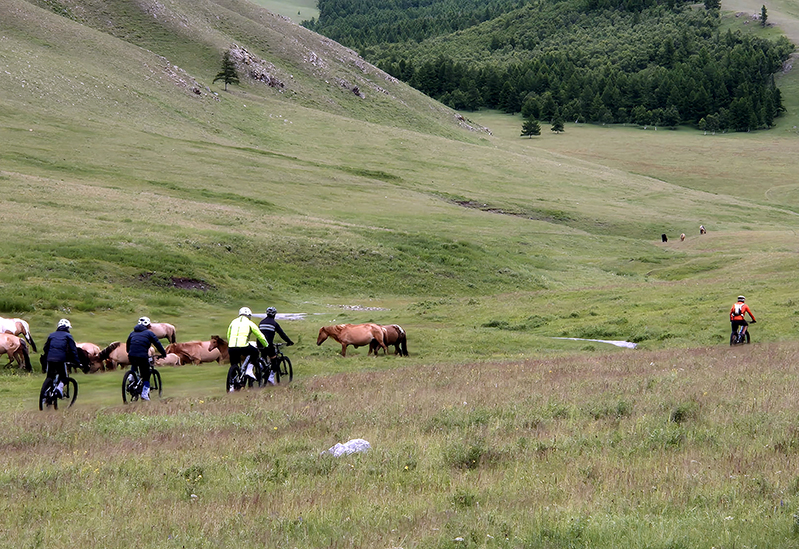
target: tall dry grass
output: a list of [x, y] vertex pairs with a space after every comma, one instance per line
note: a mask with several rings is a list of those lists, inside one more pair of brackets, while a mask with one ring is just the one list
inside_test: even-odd
[[[797, 546], [798, 450], [798, 347], [795, 342], [735, 348], [721, 347], [503, 362], [448, 364], [313, 377], [284, 387], [216, 397], [170, 399], [125, 407], [86, 407], [49, 413], [12, 412], [0, 430], [4, 459], [0, 490], [6, 511], [0, 520], [0, 530], [7, 546], [86, 547], [252, 547], [672, 547]], [[360, 436], [374, 447], [369, 453], [336, 459], [320, 453], [334, 444]]]

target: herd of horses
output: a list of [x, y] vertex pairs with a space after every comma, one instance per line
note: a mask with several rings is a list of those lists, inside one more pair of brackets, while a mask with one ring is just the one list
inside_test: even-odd
[[[377, 355], [381, 348], [388, 355], [388, 346], [394, 346], [395, 355], [408, 356], [406, 331], [398, 325], [380, 325], [373, 323], [341, 324], [320, 327], [316, 345], [320, 345], [330, 337], [342, 345], [341, 354], [344, 358], [348, 346], [358, 347], [368, 346], [368, 355]], [[156, 359], [156, 365], [174, 365], [197, 364], [216, 361], [218, 363], [229, 362], [228, 344], [221, 336], [213, 335], [206, 341], [177, 342], [175, 327], [168, 323], [152, 323], [150, 328], [159, 339], [166, 339], [169, 343], [164, 350], [168, 353], [164, 359]], [[0, 355], [9, 355], [8, 367], [14, 363], [28, 371], [32, 371], [28, 345], [34, 352], [38, 352], [28, 323], [22, 319], [0, 317]], [[115, 370], [118, 366], [130, 365], [125, 342], [116, 341], [103, 348], [95, 344], [86, 342], [77, 343], [81, 371], [91, 373], [107, 370]], [[42, 372], [47, 367], [42, 356]]]

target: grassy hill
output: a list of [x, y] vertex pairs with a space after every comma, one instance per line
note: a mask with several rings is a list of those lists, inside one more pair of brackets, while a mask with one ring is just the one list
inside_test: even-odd
[[[81, 390], [74, 408], [40, 413], [34, 404], [44, 376], [7, 370], [0, 374], [0, 447], [5, 452], [0, 498], [8, 512], [0, 522], [0, 532], [13, 547], [670, 547], [797, 546], [798, 130], [711, 135], [694, 132], [567, 124], [565, 133], [520, 138], [521, 118], [493, 112], [457, 114], [380, 72], [346, 49], [250, 3], [233, 1], [9, 0], [0, 3], [0, 181], [4, 219], [0, 253], [0, 315], [28, 318], [39, 347], [61, 316], [71, 319], [76, 340], [104, 344], [125, 338], [140, 315], [175, 324], [181, 341], [222, 334], [241, 305], [308, 315], [281, 324], [293, 340], [294, 383], [260, 391], [225, 394], [225, 364], [163, 368], [164, 398], [125, 407], [119, 398], [121, 371], [77, 376]], [[314, 344], [320, 325], [367, 321], [402, 324], [408, 332], [411, 357], [367, 357], [363, 347], [342, 359], [335, 343]], [[727, 311], [738, 293], [745, 293], [758, 319], [751, 347], [729, 349]], [[371, 441], [374, 451], [338, 461], [319, 452], [357, 436]], [[212, 82], [228, 49], [241, 61], [239, 87]], [[638, 350], [618, 349], [602, 342], [555, 338], [636, 341]]]
[[[3, 123], [2, 180], [15, 221], [3, 243], [3, 312], [29, 318], [42, 337], [65, 311], [89, 318], [89, 339], [105, 342], [118, 338], [138, 315], [206, 320], [213, 309], [214, 326], [194, 329], [186, 337], [224, 331], [229, 316], [243, 301], [258, 310], [273, 302], [285, 310], [327, 314], [326, 320], [367, 320], [326, 306], [338, 302], [377, 302], [394, 310], [385, 317], [420, 322], [421, 304], [447, 302], [454, 311], [434, 317], [471, 330], [498, 322], [497, 311], [511, 307], [509, 326], [525, 327], [523, 349], [553, 348], [548, 336], [606, 335], [654, 346], [725, 341], [724, 309], [735, 294], [758, 291], [771, 322], [763, 326], [762, 339], [793, 338], [796, 332], [797, 134], [723, 135], [569, 126], [565, 134], [520, 140], [518, 118], [475, 114], [473, 123], [380, 72], [346, 49], [249, 3], [179, 2], [147, 8], [121, 1], [70, 3], [68, 18], [20, 0], [3, 5]], [[240, 87], [212, 84], [224, 49], [249, 52]], [[252, 67], [280, 86], [246, 77]], [[638, 311], [618, 303], [620, 293], [629, 294]], [[207, 290], [175, 288], [186, 279]], [[492, 342], [505, 341], [493, 330], [482, 330]], [[695, 234], [700, 223], [710, 229], [707, 238]], [[665, 309], [673, 316], [668, 328], [663, 326]], [[719, 327], [697, 333], [697, 324]]]

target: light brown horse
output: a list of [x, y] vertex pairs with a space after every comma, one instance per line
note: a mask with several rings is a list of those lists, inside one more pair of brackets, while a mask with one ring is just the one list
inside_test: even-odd
[[104, 363], [98, 358], [102, 350], [98, 345], [91, 343], [77, 343], [76, 346], [84, 351], [86, 360], [87, 360], [89, 367], [87, 372], [93, 373], [104, 370]]
[[175, 327], [171, 324], [167, 323], [151, 323], [150, 329], [155, 335], [158, 339], [165, 338], [169, 341], [168, 342], [173, 344], [176, 343], [176, 331]]
[[[387, 348], [384, 338], [384, 332], [379, 325], [372, 323], [366, 323], [357, 325], [347, 324], [341, 324], [321, 327], [318, 336], [317, 345], [321, 345], [329, 336], [342, 345], [341, 355], [346, 357], [346, 349], [348, 345], [353, 345], [354, 349], [360, 346], [369, 345], [375, 340], [383, 349], [386, 353]], [[372, 351], [368, 351], [368, 356], [371, 352]]]
[[[408, 356], [406, 333], [404, 329], [398, 325], [394, 324], [392, 325], [381, 325], [381, 327], [384, 332], [384, 341], [387, 346], [394, 345], [395, 347], [395, 355]], [[376, 341], [372, 341], [370, 344], [370, 351], [375, 353], [377, 357], [378, 346]]]
[[155, 365], [158, 366], [166, 366], [164, 365], [178, 366], [182, 365], [182, 361], [180, 357], [176, 354], [172, 353], [168, 353], [164, 359], [159, 358], [155, 360]]
[[229, 356], [228, 343], [221, 337], [217, 335], [212, 335], [209, 343], [208, 350], [210, 352], [217, 350], [220, 352], [222, 361], [227, 362], [229, 361]]
[[0, 333], [9, 333], [18, 336], [22, 336], [30, 345], [33, 351], [37, 353], [37, 348], [30, 332], [29, 324], [25, 320], [18, 318], [4, 318], [0, 317]]
[[27, 371], [32, 371], [32, 366], [30, 360], [26, 341], [12, 334], [2, 333], [0, 336], [0, 355], [7, 354], [9, 358], [9, 363], [4, 366], [9, 367], [15, 360], [20, 367], [24, 366]]
[[197, 364], [215, 361], [219, 363], [223, 361], [227, 361], [227, 354], [223, 355], [220, 349], [215, 349], [208, 351], [212, 341], [192, 341], [190, 342], [185, 342], [170, 344], [166, 347], [166, 352], [175, 354], [179, 356], [183, 364]]
[[120, 365], [130, 365], [130, 361], [128, 357], [126, 343], [118, 341], [110, 344], [98, 354], [98, 360], [105, 363], [106, 370], [115, 370]]

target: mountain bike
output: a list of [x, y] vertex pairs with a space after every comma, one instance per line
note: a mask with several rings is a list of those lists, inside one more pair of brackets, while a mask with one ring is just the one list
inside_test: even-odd
[[[140, 399], [144, 384], [144, 380], [142, 379], [138, 368], [131, 364], [130, 370], [124, 374], [122, 384], [122, 393], [123, 403], [133, 402]], [[162, 397], [162, 382], [160, 374], [158, 370], [154, 368], [154, 363], [155, 359], [152, 355], [149, 359], [151, 376], [150, 377], [150, 390], [151, 394], [157, 390], [158, 396]]]
[[276, 376], [276, 383], [279, 383], [281, 377], [286, 378], [288, 375], [288, 381], [291, 382], [293, 378], [293, 372], [291, 360], [287, 356], [282, 353], [281, 348], [287, 345], [284, 343], [275, 343], [274, 346], [276, 350], [276, 357], [277, 369], [275, 370]]
[[39, 400], [39, 409], [40, 411], [51, 406], [56, 410], [58, 409], [58, 403], [59, 399], [67, 399], [69, 403], [68, 407], [72, 407], [78, 395], [78, 385], [76, 380], [68, 376], [64, 381], [63, 391], [63, 395], [59, 398], [56, 388], [59, 382], [59, 374], [53, 378], [46, 378], [40, 391]]
[[[730, 344], [731, 346], [750, 343], [750, 335], [747, 325], [740, 325], [736, 332], [732, 332], [730, 338]], [[752, 323], [756, 323], [753, 320]]]
[[253, 366], [253, 372], [256, 377], [256, 381], [246, 375], [247, 368], [250, 364], [250, 357], [247, 355], [240, 365], [231, 365], [226, 379], [226, 390], [229, 392], [238, 391], [246, 387], [252, 388], [255, 382], [260, 389], [265, 384], [264, 374], [269, 371], [266, 363], [259, 355], [259, 359]]

